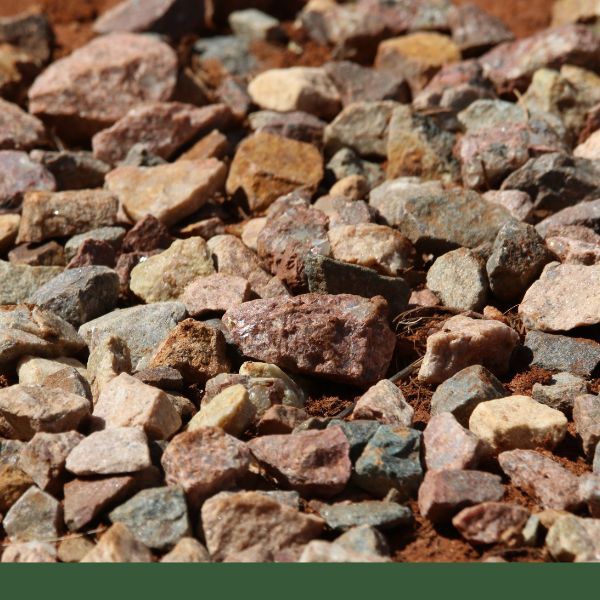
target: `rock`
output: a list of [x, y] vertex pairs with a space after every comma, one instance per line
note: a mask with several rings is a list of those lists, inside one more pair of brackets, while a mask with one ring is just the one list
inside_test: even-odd
[[243, 191], [251, 211], [260, 211], [265, 209], [281, 196], [301, 188], [312, 194], [323, 177], [323, 167], [322, 158], [318, 150], [312, 145], [264, 132], [258, 132], [244, 139], [238, 148], [231, 166], [226, 186], [227, 193], [233, 195], [239, 190]]
[[9, 262], [16, 265], [43, 266], [65, 266], [66, 262], [63, 247], [54, 240], [38, 246], [31, 244], [24, 244], [14, 247], [8, 254]]
[[218, 72], [224, 75], [247, 76], [259, 66], [256, 58], [250, 51], [249, 40], [230, 35], [221, 35], [198, 40], [193, 44], [193, 52], [201, 67], [210, 69], [217, 65]]
[[164, 391], [145, 384], [126, 373], [121, 374], [104, 384], [100, 393], [93, 412], [94, 421], [101, 427], [108, 429], [141, 427], [151, 439], [169, 439], [181, 426], [181, 419]]
[[385, 177], [382, 167], [376, 163], [361, 159], [354, 151], [349, 148], [342, 148], [334, 154], [327, 164], [328, 174], [332, 174], [338, 180], [350, 175], [359, 175], [365, 177], [370, 189], [382, 183]]
[[286, 435], [263, 436], [249, 441], [248, 446], [253, 454], [264, 468], [283, 485], [288, 486], [305, 496], [331, 497], [342, 491], [350, 478], [351, 466], [349, 455], [349, 444], [341, 429], [333, 427], [320, 431], [309, 431]]
[[[276, 365], [267, 363], [246, 361], [242, 364], [239, 370], [239, 374], [243, 376], [249, 376], [255, 380], [262, 379], [275, 379], [281, 381], [283, 385], [283, 396], [281, 401], [284, 405], [302, 408], [305, 402], [305, 394], [302, 388], [288, 375]], [[252, 399], [252, 390], [250, 390], [250, 395]]]
[[486, 132], [490, 135], [491, 130], [527, 124], [529, 119], [528, 111], [521, 106], [507, 101], [495, 99], [481, 99], [473, 102], [458, 114], [458, 120], [464, 130], [469, 134]]
[[3, 521], [3, 528], [11, 541], [47, 541], [54, 540], [60, 533], [62, 526], [62, 516], [59, 502], [48, 494], [32, 486], [15, 502], [7, 513]]
[[590, 160], [600, 160], [600, 133], [596, 131], [584, 142], [578, 145], [574, 150], [574, 156], [578, 158], [584, 158]]
[[487, 201], [501, 206], [508, 210], [511, 215], [516, 219], [520, 221], [529, 221], [533, 210], [533, 205], [528, 193], [517, 190], [491, 190], [484, 193], [482, 197]]
[[461, 54], [459, 48], [449, 37], [433, 32], [418, 32], [384, 41], [379, 45], [375, 62], [375, 68], [382, 70], [388, 69], [400, 74], [406, 78], [414, 94], [422, 89], [436, 72], [444, 65], [461, 60]]
[[302, 111], [327, 119], [335, 116], [340, 108], [340, 98], [337, 89], [326, 73], [324, 69], [313, 67], [292, 67], [284, 69], [273, 69], [262, 72], [251, 81], [248, 87], [248, 91], [254, 103], [265, 109], [279, 112]]
[[527, 192], [531, 198], [536, 209], [551, 211], [555, 212], [574, 205], [596, 199], [599, 191], [598, 179], [599, 175], [599, 169], [595, 162], [582, 158], [578, 158], [559, 152], [550, 152], [537, 157], [530, 158], [524, 165], [515, 171], [505, 179], [501, 186], [501, 190], [517, 190]]
[[302, 409], [293, 406], [277, 405], [273, 405], [264, 412], [257, 424], [257, 430], [260, 436], [266, 435], [289, 434], [298, 426], [308, 418], [308, 414]]
[[34, 59], [31, 55], [15, 46], [8, 44], [2, 43], [0, 47], [2, 63], [0, 67], [0, 94], [7, 99], [18, 102], [23, 102], [27, 87], [39, 70], [39, 62]]
[[226, 343], [225, 338], [221, 332], [202, 323], [190, 319], [186, 319], [178, 324], [156, 350], [150, 362], [150, 367], [167, 366], [178, 369], [187, 383], [203, 383], [220, 373], [230, 372], [230, 362], [226, 355]]
[[573, 407], [573, 419], [577, 433], [581, 437], [584, 451], [588, 457], [593, 457], [595, 449], [600, 439], [600, 397], [585, 393], [576, 398]]
[[132, 427], [114, 427], [102, 431], [94, 432], [80, 442], [68, 455], [66, 461], [66, 468], [77, 476], [103, 475], [111, 475], [141, 471], [151, 465], [147, 438], [141, 429]]
[[389, 277], [381, 275], [374, 270], [332, 259], [319, 254], [308, 254], [304, 260], [305, 273], [307, 278], [309, 292], [324, 294], [352, 294], [365, 297], [383, 296], [386, 300], [392, 317], [406, 309], [410, 290], [405, 280], [399, 277]]
[[87, 378], [87, 374], [86, 367], [79, 361], [73, 358], [63, 357], [59, 357], [52, 359], [39, 358], [34, 356], [24, 356], [17, 364], [17, 372], [19, 379], [19, 383], [23, 385], [45, 385], [49, 377], [67, 368], [77, 371], [83, 378]]
[[232, 487], [248, 472], [251, 456], [246, 444], [227, 434], [219, 428], [204, 428], [182, 433], [174, 437], [164, 452], [161, 460], [167, 485], [184, 488], [188, 502], [191, 507], [197, 507], [201, 502], [220, 491]]
[[539, 383], [534, 384], [532, 390], [532, 397], [536, 401], [567, 414], [571, 414], [576, 397], [587, 393], [587, 385], [586, 380], [566, 372], [553, 375], [549, 385], [543, 385]]
[[499, 476], [486, 472], [470, 470], [444, 470], [440, 471], [428, 471], [419, 489], [418, 502], [421, 515], [436, 524], [451, 520], [453, 516], [465, 508], [485, 502], [495, 502], [501, 500], [505, 491]]
[[46, 135], [44, 127], [41, 121], [25, 112], [17, 105], [6, 101], [0, 98], [0, 149], [5, 150], [15, 150], [26, 151], [45, 144], [46, 142]]
[[182, 160], [172, 163], [156, 166], [120, 166], [106, 175], [106, 187], [117, 196], [123, 205], [126, 213], [137, 222], [150, 214], [154, 216], [167, 226], [171, 226], [194, 213], [207, 203], [224, 185], [227, 173], [225, 165], [216, 159]]
[[55, 62], [40, 75], [29, 90], [30, 111], [43, 119], [58, 125], [62, 132], [73, 138], [88, 136], [115, 123], [139, 102], [164, 101], [170, 98], [175, 88], [177, 60], [174, 51], [166, 44], [153, 37], [126, 33], [113, 33], [93, 40], [66, 57]]
[[165, 159], [170, 159], [179, 149], [204, 133], [224, 126], [231, 116], [228, 108], [222, 104], [215, 104], [199, 108], [192, 105], [176, 102], [154, 102], [134, 107], [127, 114], [111, 127], [96, 134], [91, 141], [95, 157], [109, 164], [115, 164], [125, 159], [129, 151], [138, 144], [150, 153]]
[[579, 478], [563, 467], [557, 462], [537, 452], [530, 450], [513, 450], [500, 453], [498, 460], [503, 471], [510, 479], [512, 484], [522, 489], [540, 502], [543, 508], [561, 510], [576, 510], [581, 503], [578, 491]]
[[353, 527], [344, 533], [335, 540], [334, 544], [339, 547], [362, 554], [385, 556], [389, 556], [390, 552], [389, 548], [384, 536], [374, 527], [367, 525]]
[[552, 556], [562, 562], [597, 562], [600, 551], [600, 519], [584, 519], [571, 515], [558, 518], [550, 529], [546, 538], [546, 545]]
[[136, 539], [126, 526], [121, 523], [117, 523], [107, 530], [93, 549], [84, 556], [81, 561], [83, 563], [145, 563], [152, 562], [152, 555], [149, 549], [143, 544]]
[[545, 238], [552, 232], [567, 226], [583, 226], [588, 227], [600, 233], [600, 199], [582, 202], [573, 206], [565, 208], [546, 218], [536, 225], [537, 232]]
[[501, 44], [482, 56], [480, 60], [487, 76], [491, 79], [499, 93], [515, 90], [524, 91], [528, 85], [534, 72], [543, 67], [558, 67], [564, 64], [569, 64], [586, 68], [593, 66], [595, 56], [600, 48], [599, 43], [591, 30], [581, 25], [567, 25], [561, 27], [546, 29], [526, 38]]
[[283, 113], [272, 111], [264, 110], [251, 113], [248, 119], [250, 125], [253, 131], [258, 132], [264, 132], [277, 135], [294, 140], [311, 144], [318, 148], [322, 148], [324, 131], [326, 123], [313, 115], [302, 111], [296, 111]]
[[3, 173], [3, 177], [0, 183], [0, 208], [12, 211], [20, 208], [24, 197], [27, 193], [36, 190], [43, 190], [52, 191], [56, 189], [56, 182], [51, 173], [38, 163], [30, 159], [25, 152], [13, 150], [0, 150], [0, 167]]
[[561, 263], [567, 263], [587, 265], [592, 265], [600, 263], [600, 244], [594, 244], [585, 242], [567, 237], [557, 236], [553, 236], [547, 238], [546, 245], [551, 252], [556, 255]]
[[427, 470], [445, 470], [476, 469], [480, 462], [486, 457], [488, 450], [486, 443], [461, 425], [450, 412], [441, 412], [430, 419], [423, 433], [424, 461]]
[[30, 440], [37, 432], [60, 433], [77, 429], [82, 421], [89, 413], [89, 403], [86, 398], [55, 389], [34, 385], [15, 385], [0, 389], [0, 435], [4, 437], [26, 441]]
[[588, 474], [580, 477], [579, 490], [579, 495], [584, 503], [587, 504], [588, 509], [593, 518], [598, 518], [600, 515], [600, 477], [596, 474]]
[[66, 537], [58, 544], [57, 551], [57, 556], [61, 563], [79, 563], [83, 557], [94, 548], [95, 544], [87, 538], [76, 535], [72, 537]]
[[24, 12], [13, 16], [0, 19], [0, 42], [17, 47], [28, 54], [40, 65], [45, 64], [51, 57], [53, 38], [52, 27], [47, 16], [42, 13]]
[[[377, 297], [371, 300], [349, 295], [326, 296], [317, 294], [307, 294], [299, 297], [250, 301], [226, 311], [223, 321], [230, 331], [236, 344], [244, 355], [260, 360], [273, 363], [288, 371], [315, 375], [358, 385], [367, 385], [383, 378], [388, 367], [395, 344], [395, 337], [389, 328], [384, 316], [385, 303]], [[345, 337], [339, 339], [335, 331], [344, 328]], [[310, 327], [305, 327], [306, 318], [310, 321]], [[352, 362], [347, 361], [351, 353]], [[268, 314], [268, 319], [262, 318]]]
[[419, 431], [404, 427], [394, 427], [383, 425], [370, 438], [355, 464], [352, 482], [376, 497], [384, 497], [392, 490], [397, 490], [399, 500], [405, 500], [414, 496], [420, 484], [423, 474], [420, 458], [421, 435]]
[[152, 215], [147, 215], [135, 224], [126, 234], [122, 240], [121, 250], [123, 253], [142, 252], [148, 252], [159, 249], [167, 249], [174, 241], [167, 227]]
[[568, 331], [575, 328], [600, 323], [600, 265], [589, 266], [553, 263], [546, 265], [541, 276], [527, 291], [519, 307], [519, 314], [526, 328], [552, 332], [557, 331]]
[[62, 433], [54, 434], [40, 432], [35, 435], [22, 451], [19, 458], [19, 466], [35, 483], [40, 489], [54, 495], [60, 495], [65, 477], [65, 462], [68, 455], [75, 446], [83, 439], [82, 435], [74, 431]]
[[330, 229], [328, 235], [332, 254], [335, 259], [365, 267], [372, 268], [384, 275], [396, 276], [410, 267], [414, 250], [411, 243], [401, 234], [389, 227], [372, 223], [364, 223], [356, 225], [339, 226]]
[[131, 358], [128, 346], [121, 338], [108, 334], [99, 339], [93, 346], [88, 359], [87, 368], [87, 375], [90, 385], [94, 402], [96, 402], [101, 392], [106, 384], [123, 372], [128, 373], [132, 371]]
[[351, 201], [357, 201], [367, 196], [369, 191], [368, 183], [365, 177], [360, 175], [350, 175], [338, 181], [331, 187], [330, 194], [332, 196], [339, 196]]
[[111, 269], [101, 266], [88, 266], [79, 268], [66, 270], [39, 288], [29, 297], [28, 302], [53, 312], [75, 326], [79, 326], [111, 311], [117, 303], [119, 282], [117, 274]]
[[188, 150], [179, 156], [178, 160], [199, 160], [211, 158], [222, 159], [229, 153], [229, 142], [226, 136], [217, 130], [213, 130], [198, 141]]
[[411, 510], [407, 507], [392, 502], [366, 501], [357, 503], [347, 503], [343, 502], [323, 506], [319, 511], [320, 516], [324, 518], [328, 526], [332, 529], [339, 529], [346, 530], [354, 527], [366, 525], [383, 529], [392, 529], [411, 524], [413, 518]]
[[[34, 483], [30, 477], [26, 473], [16, 466], [5, 464], [0, 464], [0, 510], [4, 515], [11, 507]], [[14, 463], [18, 463], [18, 460]]]
[[539, 403], [527, 396], [509, 396], [480, 403], [474, 409], [469, 420], [469, 427], [472, 432], [488, 443], [495, 452], [520, 448], [527, 449], [541, 447], [554, 448], [566, 436], [567, 419], [561, 412]]
[[331, 543], [320, 540], [314, 540], [305, 546], [298, 561], [302, 563], [355, 563], [388, 562], [385, 558], [377, 554], [357, 552], [338, 545], [335, 542]]
[[17, 304], [23, 302], [40, 288], [57, 276], [62, 273], [62, 267], [54, 266], [40, 266], [16, 265], [0, 260], [0, 305]]
[[480, 364], [496, 374], [502, 374], [507, 371], [512, 353], [519, 340], [518, 334], [511, 328], [504, 324], [494, 320], [474, 319], [461, 315], [457, 315], [447, 320], [442, 330], [428, 337], [426, 353], [418, 375], [422, 382], [437, 384], [442, 383], [463, 369], [474, 364]]
[[589, 377], [600, 363], [600, 344], [588, 339], [570, 337], [545, 333], [541, 331], [528, 331], [524, 343], [524, 351], [528, 353], [532, 365], [545, 369], [556, 371], [565, 371], [583, 377]]
[[59, 317], [50, 312], [38, 308], [24, 305], [4, 307], [0, 311], [0, 365], [5, 366], [25, 355], [34, 354], [38, 356], [63, 356], [80, 352], [85, 349], [86, 344], [71, 325]]
[[587, 0], [559, 0], [552, 6], [552, 25], [559, 26], [567, 23], [582, 22], [587, 22], [592, 21], [599, 16], [599, 12], [598, 8], [594, 3]]
[[506, 543], [521, 537], [521, 533], [530, 515], [528, 510], [516, 504], [497, 502], [485, 502], [474, 506], [465, 508], [452, 519], [452, 524], [466, 540], [472, 543], [487, 544], [502, 542]]
[[83, 267], [97, 266], [114, 267], [116, 262], [116, 254], [114, 249], [109, 243], [99, 240], [88, 239], [83, 242], [79, 248], [76, 254], [68, 264], [66, 269], [77, 269]]
[[379, 428], [381, 424], [377, 421], [371, 420], [360, 420], [346, 421], [339, 419], [332, 419], [325, 424], [326, 428], [338, 426], [342, 429], [347, 439], [350, 446], [350, 458], [353, 463], [358, 459], [367, 444]]
[[74, 236], [67, 241], [64, 248], [64, 252], [68, 261], [74, 258], [84, 243], [89, 240], [106, 242], [113, 248], [115, 252], [121, 250], [126, 231], [123, 227], [103, 227], [91, 230]]
[[4, 254], [10, 250], [13, 246], [17, 236], [20, 220], [20, 215], [12, 214], [2, 214], [0, 217], [0, 253]]
[[124, 160], [121, 161], [118, 166], [139, 167], [153, 167], [167, 165], [167, 161], [153, 153], [141, 143], [138, 144], [134, 144], [128, 152]]
[[182, 537], [177, 543], [172, 550], [163, 556], [160, 562], [165, 563], [206, 563], [210, 562], [210, 557], [206, 548], [199, 542], [195, 539], [190, 537]]
[[125, 0], [102, 14], [94, 23], [93, 29], [96, 33], [105, 34], [116, 32], [141, 32], [150, 31], [175, 37], [192, 32], [203, 25], [204, 17], [203, 11], [194, 0], [154, 0], [143, 8], [134, 0]]
[[248, 395], [246, 388], [239, 384], [227, 388], [212, 398], [209, 404], [203, 403], [200, 410], [189, 423], [187, 430], [191, 431], [206, 427], [219, 427], [227, 433], [237, 437], [244, 433], [253, 421], [256, 410]]
[[252, 8], [235, 11], [229, 15], [229, 24], [234, 34], [239, 37], [251, 40], [274, 41], [280, 41], [286, 37], [280, 26], [280, 22], [273, 17], [259, 10]]
[[0, 438], [0, 466], [5, 465], [17, 467], [20, 453], [25, 446], [25, 443], [20, 441]]
[[44, 382], [45, 385], [51, 388], [59, 389], [65, 392], [75, 394], [84, 397], [90, 401], [92, 398], [91, 390], [88, 382], [77, 370], [71, 367], [66, 367], [49, 376]]
[[32, 541], [33, 542], [12, 543], [6, 547], [2, 555], [2, 563], [53, 563], [57, 562], [56, 550], [51, 543]]
[[213, 312], [226, 312], [230, 307], [238, 306], [251, 299], [251, 290], [249, 282], [241, 277], [218, 273], [211, 275], [198, 277], [188, 284], [179, 299], [185, 304], [188, 315], [196, 317]]
[[538, 278], [546, 264], [551, 261], [551, 256], [542, 239], [533, 226], [515, 221], [509, 221], [499, 231], [493, 246], [492, 253], [487, 262], [486, 267], [491, 289], [495, 296], [505, 302], [517, 302], [533, 282]]
[[482, 309], [486, 302], [488, 291], [488, 282], [483, 263], [480, 257], [474, 252], [466, 248], [461, 248], [448, 252], [437, 258], [427, 273], [427, 287], [436, 294], [444, 305], [457, 309], [467, 311], [471, 310], [476, 311]]
[[104, 337], [108, 335], [113, 335], [123, 340], [129, 349], [132, 364], [135, 369], [143, 368], [142, 364], [145, 358], [146, 362], [157, 346], [162, 342], [177, 323], [185, 318], [186, 314], [184, 305], [178, 302], [163, 302], [144, 306], [135, 306], [130, 308], [118, 310], [86, 323], [80, 329], [82, 337], [87, 341], [91, 349]]
[[133, 535], [137, 539], [149, 548], [163, 549], [171, 547], [190, 532], [189, 522], [185, 496], [182, 490], [168, 487], [161, 487], [141, 491], [132, 498], [112, 511], [109, 516], [112, 523], [123, 523]]
[[326, 148], [329, 154], [333, 154], [343, 148], [350, 148], [361, 156], [369, 157], [373, 156], [383, 158], [387, 157], [387, 145], [390, 121], [394, 111], [400, 104], [392, 101], [380, 101], [378, 102], [357, 102], [346, 107], [340, 113], [325, 129], [324, 140]]
[[387, 379], [383, 379], [375, 385], [370, 388], [365, 394], [360, 397], [356, 404], [352, 413], [352, 419], [368, 419], [376, 420], [382, 423], [394, 426], [404, 426], [408, 427], [412, 424], [412, 420], [414, 412], [413, 408], [407, 403], [399, 387]]
[[27, 194], [24, 201], [17, 242], [41, 242], [51, 238], [71, 236], [104, 226], [112, 226], [117, 222], [118, 199], [106, 190], [79, 190], [53, 193], [47, 192], [34, 192]]

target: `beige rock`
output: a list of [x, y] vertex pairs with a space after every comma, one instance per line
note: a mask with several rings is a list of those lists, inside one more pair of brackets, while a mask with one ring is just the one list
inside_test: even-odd
[[183, 240], [176, 240], [167, 250], [149, 258], [136, 266], [131, 272], [130, 289], [147, 303], [173, 300], [177, 299], [183, 292], [186, 286], [197, 277], [209, 275], [215, 271], [210, 250], [205, 241], [200, 237], [195, 237]]
[[100, 539], [96, 546], [82, 558], [81, 563], [144, 563], [153, 561], [152, 555], [149, 549], [143, 544], [136, 539], [126, 526], [121, 523], [116, 523], [108, 529]]
[[10, 544], [2, 554], [2, 563], [57, 563], [57, 557], [56, 550], [53, 544], [46, 542], [33, 541], [31, 542], [19, 542]]
[[95, 545], [91, 540], [82, 536], [77, 535], [67, 537], [58, 544], [57, 553], [59, 560], [64, 563], [79, 563], [87, 553], [94, 549]]
[[282, 404], [299, 408], [303, 408], [305, 403], [305, 394], [302, 388], [288, 375], [280, 368], [276, 364], [248, 361], [242, 364], [239, 370], [239, 374], [248, 376], [254, 378], [273, 378], [281, 380], [285, 386]]
[[163, 556], [160, 562], [165, 563], [206, 563], [210, 562], [210, 557], [206, 548], [200, 542], [193, 538], [186, 537], [181, 539], [172, 550]]
[[402, 425], [407, 427], [411, 426], [414, 412], [413, 408], [407, 403], [401, 390], [395, 384], [385, 378], [373, 386], [358, 400], [352, 414], [352, 419], [373, 419], [385, 424], [394, 425]]
[[126, 212], [133, 220], [138, 221], [150, 214], [156, 217], [167, 226], [171, 226], [200, 209], [208, 201], [223, 187], [227, 173], [226, 165], [215, 159], [204, 160], [182, 160], [172, 163], [150, 167], [121, 166], [108, 173], [105, 178], [107, 189], [114, 193], [122, 203]]
[[21, 215], [13, 214], [0, 214], [0, 253], [2, 254], [9, 251], [13, 246], [17, 236]]
[[372, 268], [385, 275], [396, 276], [411, 266], [411, 260], [414, 250], [410, 241], [393, 228], [387, 226], [370, 223], [360, 223], [362, 224], [340, 226], [330, 229], [328, 233], [332, 255], [335, 259], [350, 263]]
[[589, 138], [584, 142], [576, 147], [573, 153], [575, 157], [585, 158], [591, 160], [600, 160], [600, 129], [591, 134]]
[[320, 117], [333, 118], [341, 108], [341, 101], [337, 88], [322, 68], [308, 67], [292, 67], [283, 69], [274, 69], [265, 71], [254, 78], [248, 86], [248, 91], [253, 101], [263, 109], [281, 112], [303, 111]]
[[390, 559], [373, 553], [362, 553], [344, 547], [335, 543], [328, 542], [321, 540], [313, 540], [305, 546], [298, 561], [300, 563], [383, 563], [390, 562]]
[[68, 366], [73, 367], [85, 378], [87, 374], [86, 368], [81, 362], [76, 359], [67, 357], [60, 357], [53, 359], [48, 359], [32, 356], [26, 356], [21, 358], [17, 365], [17, 372], [19, 379], [19, 383], [23, 385], [42, 385], [47, 377], [63, 369]]
[[331, 188], [329, 194], [331, 196], [340, 196], [350, 200], [359, 200], [363, 199], [368, 195], [369, 187], [367, 179], [361, 175], [349, 175], [336, 182]]
[[527, 396], [512, 396], [479, 403], [469, 418], [469, 429], [480, 438], [487, 442], [494, 451], [498, 452], [515, 449], [533, 449], [539, 447], [553, 448], [565, 438], [567, 427], [567, 419], [563, 413], [539, 403]]
[[168, 439], [181, 427], [181, 420], [179, 415], [165, 392], [155, 387], [145, 384], [138, 379], [126, 373], [122, 373], [104, 385], [93, 412], [94, 419], [102, 426], [107, 428], [138, 427], [142, 428], [151, 439]]
[[232, 306], [236, 306], [250, 299], [251, 293], [249, 282], [245, 278], [220, 273], [198, 277], [188, 284], [180, 298], [190, 316], [196, 317], [205, 313], [216, 312], [224, 312]]
[[234, 436], [240, 436], [252, 422], [255, 414], [255, 407], [250, 401], [246, 388], [239, 384], [227, 388], [216, 396], [206, 405], [202, 405], [200, 410], [197, 414], [189, 423], [187, 429], [191, 431], [205, 427], [220, 427], [226, 432]]
[[245, 223], [242, 230], [241, 239], [244, 244], [251, 249], [256, 252], [258, 236], [266, 224], [267, 220], [266, 216], [251, 219]]
[[105, 385], [121, 373], [131, 373], [132, 369], [131, 357], [127, 344], [119, 337], [112, 335], [107, 335], [100, 338], [96, 343], [92, 345], [87, 364], [87, 374], [90, 384], [92, 393], [92, 397], [95, 402], [98, 398]]

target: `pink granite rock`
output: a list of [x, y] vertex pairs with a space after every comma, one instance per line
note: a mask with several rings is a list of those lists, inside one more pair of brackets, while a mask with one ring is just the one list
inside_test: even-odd
[[407, 403], [400, 388], [389, 380], [383, 379], [375, 385], [370, 388], [364, 395], [359, 398], [352, 413], [352, 419], [369, 419], [376, 420], [382, 423], [392, 425], [402, 425], [408, 427], [412, 424], [412, 420], [414, 412], [413, 408]]
[[46, 135], [43, 123], [33, 116], [25, 112], [17, 105], [0, 98], [0, 150], [31, 150], [37, 146], [41, 146], [47, 143]]
[[250, 299], [251, 291], [249, 282], [245, 278], [219, 273], [197, 278], [187, 285], [179, 300], [185, 304], [188, 314], [193, 317], [212, 312], [224, 312], [232, 307], [237, 306]]

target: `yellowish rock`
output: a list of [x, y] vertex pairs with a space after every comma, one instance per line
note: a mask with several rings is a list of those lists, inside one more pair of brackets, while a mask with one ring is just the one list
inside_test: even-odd
[[20, 221], [20, 216], [15, 214], [0, 214], [0, 255], [11, 249], [16, 239]]

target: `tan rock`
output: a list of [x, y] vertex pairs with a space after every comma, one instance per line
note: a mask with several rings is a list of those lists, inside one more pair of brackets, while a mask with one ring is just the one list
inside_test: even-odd
[[163, 556], [160, 562], [165, 563], [206, 563], [211, 562], [207, 549], [198, 541], [193, 538], [187, 537], [181, 539], [172, 550]]
[[149, 549], [143, 544], [136, 539], [126, 526], [120, 523], [116, 523], [108, 529], [100, 539], [96, 546], [82, 558], [81, 563], [141, 563], [152, 562], [153, 558]]
[[32, 356], [26, 356], [21, 358], [17, 365], [17, 372], [19, 379], [19, 383], [23, 385], [42, 385], [47, 377], [63, 369], [68, 366], [73, 367], [83, 376], [87, 376], [86, 368], [81, 362], [76, 359], [67, 357], [58, 357], [54, 359], [48, 359]]
[[2, 554], [2, 563], [56, 563], [57, 559], [56, 550], [53, 544], [46, 542], [31, 541], [33, 542], [19, 542], [10, 544]]
[[373, 419], [385, 424], [396, 425], [411, 426], [414, 412], [413, 408], [407, 403], [399, 387], [387, 379], [383, 379], [375, 385], [370, 388], [364, 395], [359, 398], [352, 413], [352, 419]]
[[93, 401], [96, 401], [105, 385], [121, 373], [132, 373], [132, 368], [131, 357], [127, 344], [119, 337], [112, 335], [101, 336], [96, 343], [92, 345], [87, 364], [87, 375], [91, 388]]
[[600, 129], [591, 134], [589, 138], [583, 143], [578, 145], [574, 150], [574, 156], [591, 160], [600, 160]]
[[91, 540], [85, 537], [76, 535], [64, 538], [58, 545], [57, 552], [58, 559], [63, 563], [79, 563], [87, 553], [94, 549], [95, 545]]
[[256, 252], [257, 248], [258, 237], [266, 224], [267, 220], [266, 216], [251, 219], [245, 223], [242, 230], [241, 239], [246, 246]]
[[21, 215], [13, 214], [0, 214], [0, 253], [3, 254], [9, 251], [13, 246], [17, 236]]
[[0, 464], [0, 513], [5, 514], [10, 508], [34, 483], [32, 479], [23, 471], [15, 466]]
[[205, 313], [216, 312], [224, 312], [232, 306], [236, 306], [250, 299], [251, 291], [249, 281], [240, 277], [218, 273], [211, 275], [199, 277], [188, 284], [180, 298], [190, 316], [196, 317]]

